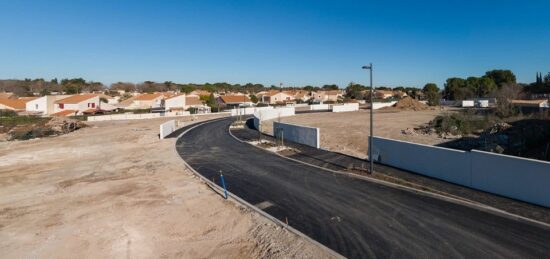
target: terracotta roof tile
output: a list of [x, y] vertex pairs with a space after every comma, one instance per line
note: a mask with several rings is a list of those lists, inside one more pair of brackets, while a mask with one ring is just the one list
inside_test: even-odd
[[81, 95], [74, 95], [57, 101], [54, 103], [72, 104], [76, 104], [92, 98], [97, 97], [97, 95], [93, 94], [85, 94]]
[[250, 99], [245, 95], [223, 95], [225, 96], [220, 96], [220, 97], [224, 103], [237, 103], [250, 102]]

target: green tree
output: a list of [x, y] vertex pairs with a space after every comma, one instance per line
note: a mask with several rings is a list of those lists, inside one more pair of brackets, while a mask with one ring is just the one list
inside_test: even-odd
[[498, 88], [496, 84], [491, 78], [485, 77], [481, 77], [480, 79], [479, 77], [477, 92], [478, 97], [487, 97], [496, 91]]
[[334, 84], [329, 84], [331, 85], [323, 85], [322, 88], [324, 90], [338, 90], [339, 88], [338, 86]]
[[485, 73], [485, 77], [487, 77], [493, 80], [499, 88], [503, 86], [505, 84], [515, 84], [516, 82], [516, 77], [511, 70], [490, 70], [492, 71], [488, 71]]
[[422, 90], [428, 102], [428, 105], [433, 106], [439, 105], [439, 102], [441, 97], [440, 90], [435, 83], [429, 83], [424, 86], [423, 90]]
[[454, 78], [448, 78], [446, 81], [444, 89], [444, 97], [448, 99], [455, 100], [462, 100], [462, 95], [458, 93], [460, 88], [465, 88], [466, 86], [466, 82], [464, 79], [460, 78], [452, 77]]
[[250, 99], [253, 103], [257, 103], [258, 101], [258, 97], [257, 99], [256, 95], [251, 94], [250, 96], [249, 94]]
[[213, 93], [211, 93], [207, 101], [207, 106], [208, 104], [209, 108], [210, 106], [213, 112], [215, 108], [217, 112], [219, 112], [217, 108], [218, 107], [217, 104], [216, 98], [215, 98]]

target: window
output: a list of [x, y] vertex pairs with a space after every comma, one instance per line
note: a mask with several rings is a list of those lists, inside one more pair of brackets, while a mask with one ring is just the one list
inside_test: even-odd
[[35, 110], [38, 110], [38, 104], [35, 104]]
[[95, 108], [95, 103], [91, 103], [91, 107], [94, 108]]
[[57, 106], [61, 109], [64, 109], [64, 105], [65, 104], [61, 103]]

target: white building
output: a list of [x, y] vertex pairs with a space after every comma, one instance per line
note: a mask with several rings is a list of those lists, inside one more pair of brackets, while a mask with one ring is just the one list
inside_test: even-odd
[[182, 111], [185, 109], [186, 103], [186, 96], [185, 94], [181, 94], [165, 99], [164, 102], [165, 100], [164, 104], [165, 110], [172, 111]]
[[75, 95], [59, 100], [55, 101], [54, 113], [51, 115], [58, 116], [67, 116], [80, 115], [85, 112], [89, 113], [90, 112], [99, 109], [100, 99], [98, 95], [92, 94], [85, 94], [81, 95]]
[[32, 114], [49, 115], [54, 113], [56, 104], [54, 103], [57, 101], [71, 96], [69, 95], [47, 95], [30, 101], [26, 103], [26, 110], [27, 112]]

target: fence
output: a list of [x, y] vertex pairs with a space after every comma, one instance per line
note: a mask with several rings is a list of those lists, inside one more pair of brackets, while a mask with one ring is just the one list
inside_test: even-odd
[[540, 205], [550, 208], [550, 163], [548, 162], [509, 156], [475, 150], [471, 151], [463, 151], [406, 142], [378, 137], [373, 137], [373, 159], [381, 163], [465, 186]]
[[87, 117], [87, 121], [100, 121], [123, 120], [130, 120], [151, 119], [165, 117], [170, 117], [189, 116], [190, 114], [191, 113], [184, 111], [186, 112], [175, 112], [155, 113], [133, 114], [132, 113], [118, 114], [107, 115], [93, 116], [89, 116]]
[[260, 110], [266, 110], [273, 109], [273, 107], [271, 106], [266, 106], [264, 107], [252, 107], [240, 108], [236, 108], [231, 110], [231, 116], [244, 115], [249, 115], [254, 114], [255, 111]]
[[320, 132], [319, 128], [310, 127], [290, 124], [285, 123], [273, 122], [273, 132], [275, 137], [279, 139], [283, 139], [285, 141], [290, 141], [310, 146], [317, 148], [320, 148]]
[[270, 109], [260, 110], [256, 110], [254, 113], [254, 126], [258, 129], [260, 129], [260, 121], [263, 120], [268, 120], [277, 118], [282, 117], [294, 116], [295, 114], [295, 108], [293, 107], [283, 107], [285, 108]]
[[359, 110], [359, 104], [357, 103], [346, 103], [342, 105], [332, 105], [332, 112], [342, 112], [355, 111]]
[[316, 104], [314, 105], [309, 105], [310, 110], [328, 110], [330, 109], [330, 105], [328, 104]]

